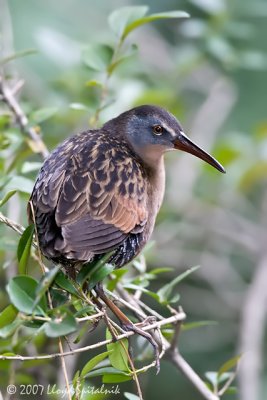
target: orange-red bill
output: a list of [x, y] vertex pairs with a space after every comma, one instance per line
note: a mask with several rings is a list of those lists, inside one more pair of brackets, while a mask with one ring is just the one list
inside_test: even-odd
[[174, 147], [176, 149], [178, 149], [184, 151], [193, 155], [201, 159], [209, 164], [221, 172], [224, 173], [226, 172], [223, 166], [213, 157], [198, 146], [187, 137], [184, 133], [180, 132], [179, 136], [173, 141]]

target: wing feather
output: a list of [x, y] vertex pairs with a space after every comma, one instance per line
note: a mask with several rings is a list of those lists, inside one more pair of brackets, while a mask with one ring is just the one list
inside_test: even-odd
[[[67, 258], [71, 258], [79, 260], [89, 259], [92, 254], [100, 254], [111, 250], [122, 244], [130, 233], [141, 233], [147, 221], [147, 213], [146, 209], [147, 199], [146, 177], [140, 163], [131, 156], [129, 148], [125, 144], [117, 142], [107, 143], [107, 135], [102, 135], [89, 137], [87, 146], [79, 135], [72, 140], [68, 140], [56, 149], [49, 158], [40, 172], [31, 197], [34, 209], [41, 246], [48, 255], [60, 254]], [[29, 209], [29, 217], [31, 220], [31, 213]]]

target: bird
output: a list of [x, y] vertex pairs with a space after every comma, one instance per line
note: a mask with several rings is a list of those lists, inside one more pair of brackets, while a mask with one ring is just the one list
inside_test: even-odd
[[[223, 174], [226, 170], [217, 160], [194, 143], [184, 132], [180, 123], [174, 115], [159, 106], [151, 105], [142, 105], [126, 111], [105, 123], [101, 128], [88, 130], [70, 137], [61, 143], [46, 159], [38, 174], [28, 205], [28, 221], [35, 224], [41, 253], [48, 259], [60, 264], [68, 271], [75, 271], [78, 266], [92, 262], [110, 253], [108, 262], [119, 268], [127, 264], [140, 253], [151, 236], [154, 228], [156, 217], [163, 201], [165, 185], [164, 153], [173, 150], [181, 150], [202, 159]], [[97, 294], [119, 319], [126, 330], [133, 330], [148, 339], [154, 348], [158, 365], [158, 348], [152, 336], [132, 323], [105, 294], [102, 285], [95, 287]]]

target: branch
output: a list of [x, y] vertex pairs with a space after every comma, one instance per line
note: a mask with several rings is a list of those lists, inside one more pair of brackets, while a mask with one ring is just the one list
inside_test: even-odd
[[10, 90], [10, 89], [5, 83], [2, 77], [0, 77], [0, 92], [1, 100], [6, 103], [9, 108], [13, 114], [20, 128], [21, 132], [29, 136], [30, 139], [34, 142], [36, 151], [37, 153], [41, 154], [42, 158], [44, 159], [50, 154], [46, 146], [42, 140], [40, 136], [33, 127], [29, 126], [29, 121], [19, 104], [14, 95], [14, 91]]
[[20, 235], [24, 232], [25, 228], [21, 225], [17, 223], [5, 216], [0, 212], [0, 222], [2, 222], [6, 225], [8, 226], [16, 232], [20, 234]]
[[[252, 282], [248, 288], [245, 298], [241, 317], [240, 338], [240, 352], [243, 356], [239, 366], [238, 374], [240, 390], [240, 399], [245, 400], [259, 400], [261, 397], [261, 376], [264, 364], [263, 354], [264, 348], [264, 333], [266, 321], [267, 301], [266, 283], [267, 279], [267, 270], [266, 231], [262, 235], [256, 236], [260, 244], [258, 264]], [[264, 228], [267, 222], [267, 190], [262, 197], [261, 212], [261, 223]]]
[[265, 326], [266, 316], [267, 292], [266, 293], [267, 272], [267, 255], [265, 254], [261, 259], [252, 282], [248, 290], [243, 309], [242, 314], [240, 334], [240, 351], [243, 356], [239, 366], [239, 370], [240, 398], [243, 400], [260, 399], [260, 377], [264, 362], [263, 357], [264, 330]]
[[68, 397], [68, 400], [70, 400], [72, 399], [70, 387], [68, 377], [66, 365], [64, 357], [62, 355], [64, 352], [61, 338], [59, 336], [58, 340], [59, 348], [61, 356], [60, 358], [61, 362], [62, 370], [63, 370], [63, 374], [66, 385], [66, 393]]
[[[53, 359], [64, 356], [64, 357], [69, 356], [74, 354], [86, 352], [93, 349], [104, 346], [108, 344], [112, 343], [112, 339], [108, 339], [103, 341], [67, 352], [50, 354], [38, 356], [24, 356], [20, 355], [12, 356], [8, 356], [0, 355], [0, 360], [18, 360], [23, 361], [30, 360]], [[185, 313], [178, 313], [175, 315], [160, 321], [158, 321], [143, 327], [142, 330], [147, 331], [162, 327], [163, 326], [177, 322], [185, 319]], [[116, 337], [118, 341], [119, 341], [125, 338], [135, 335], [136, 332], [130, 331], [120, 335]]]
[[[53, 320], [53, 319], [49, 317], [35, 316], [30, 316], [20, 313], [20, 318], [21, 318], [28, 321], [36, 320], [35, 321], [49, 322]], [[84, 317], [79, 318], [75, 318], [76, 322], [78, 323], [90, 321], [92, 320], [92, 321], [96, 319], [104, 316], [104, 312], [102, 311], [100, 311], [95, 314]]]
[[205, 383], [196, 373], [182, 356], [176, 348], [176, 349], [167, 353], [168, 357], [173, 364], [178, 370], [182, 372], [184, 376], [188, 379], [203, 397], [207, 400], [219, 400], [219, 397], [212, 393]]
[[[163, 349], [162, 353], [166, 353], [166, 358], [169, 359], [176, 368], [178, 370], [189, 380], [199, 393], [207, 400], [219, 400], [219, 397], [212, 393], [205, 383], [191, 367], [178, 351], [177, 347], [174, 344], [178, 339], [179, 332], [182, 319], [177, 319], [173, 324], [175, 328], [172, 342], [170, 343], [163, 337], [161, 337], [162, 345]], [[131, 305], [124, 299], [129, 297], [129, 293], [127, 292], [120, 286], [120, 296], [125, 298], [116, 298], [119, 300], [127, 307], [138, 313], [140, 316], [145, 317], [146, 315], [143, 311], [139, 311], [141, 304], [143, 303], [138, 300], [131, 297]], [[179, 315], [184, 312], [180, 308], [178, 312], [174, 310], [172, 311], [177, 312], [173, 315]], [[153, 315], [155, 313], [153, 309], [149, 308], [149, 312]], [[136, 303], [136, 306], [132, 303]]]

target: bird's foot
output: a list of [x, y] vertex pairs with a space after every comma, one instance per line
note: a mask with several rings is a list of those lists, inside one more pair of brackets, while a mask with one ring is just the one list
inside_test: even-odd
[[143, 330], [138, 326], [144, 326], [148, 324], [148, 320], [151, 318], [149, 317], [140, 323], [134, 324], [130, 321], [127, 322], [122, 324], [122, 328], [126, 331], [132, 331], [141, 336], [145, 338], [152, 346], [154, 351], [155, 361], [155, 365], [157, 373], [158, 374], [160, 370], [160, 357], [159, 346], [158, 344], [149, 332]]
[[95, 288], [97, 294], [107, 306], [114, 314], [119, 319], [122, 329], [126, 331], [132, 331], [148, 340], [152, 346], [154, 351], [155, 357], [155, 366], [158, 374], [160, 367], [159, 346], [158, 344], [150, 333], [143, 330], [137, 325], [143, 326], [149, 323], [151, 324], [151, 317], [146, 318], [145, 320], [138, 324], [133, 324], [127, 316], [107, 297], [104, 291], [101, 283], [98, 283]]
[[142, 327], [149, 325], [155, 322], [156, 322], [156, 317], [154, 316], [147, 316], [144, 320], [135, 324], [135, 326]]

